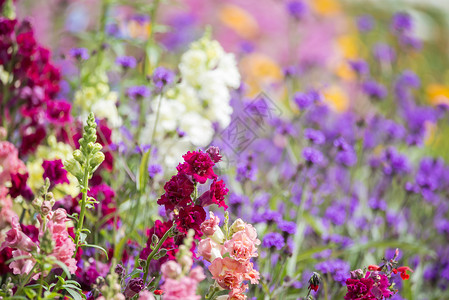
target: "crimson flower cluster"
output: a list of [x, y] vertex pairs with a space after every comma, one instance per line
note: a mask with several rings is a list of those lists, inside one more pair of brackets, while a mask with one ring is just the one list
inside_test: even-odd
[[71, 121], [71, 104], [64, 100], [55, 100], [60, 89], [59, 82], [61, 77], [60, 72], [50, 61], [50, 51], [36, 42], [31, 24], [26, 20], [21, 22], [0, 17], [0, 65], [7, 76], [1, 83], [5, 92], [0, 95], [0, 118], [2, 122], [4, 118], [12, 125], [11, 131], [21, 124], [22, 144], [20, 148], [21, 154], [33, 152], [45, 137], [47, 128], [45, 122], [61, 127]]
[[[220, 181], [212, 168], [221, 160], [221, 156], [217, 147], [211, 147], [205, 151], [197, 151], [189, 152], [183, 156], [184, 162], [177, 166], [177, 172], [164, 186], [165, 193], [160, 198], [157, 203], [164, 206], [168, 216], [174, 216], [171, 220], [164, 222], [157, 221], [154, 227], [148, 231], [149, 239], [146, 247], [139, 256], [144, 259], [151, 251], [151, 236], [154, 234], [161, 238], [171, 227], [175, 222], [178, 235], [173, 238], [167, 239], [162, 246], [168, 250], [168, 259], [174, 258], [177, 247], [182, 241], [182, 237], [186, 235], [189, 229], [193, 229], [195, 233], [194, 238], [199, 240], [203, 234], [200, 227], [206, 218], [206, 212], [204, 207], [214, 204], [227, 209], [224, 199], [229, 191], [222, 179]], [[205, 184], [208, 180], [212, 181], [207, 190], [199, 196], [197, 194], [198, 188], [198, 184]]]

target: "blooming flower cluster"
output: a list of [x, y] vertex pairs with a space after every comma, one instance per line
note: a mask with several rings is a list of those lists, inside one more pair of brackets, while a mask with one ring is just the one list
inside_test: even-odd
[[258, 257], [257, 246], [261, 243], [257, 238], [257, 233], [253, 226], [238, 219], [230, 226], [229, 231], [224, 233], [219, 226], [220, 220], [210, 211], [210, 218], [201, 224], [201, 229], [207, 238], [201, 240], [198, 246], [198, 252], [203, 258], [211, 263], [209, 270], [218, 285], [222, 288], [230, 291], [227, 299], [246, 299], [246, 295], [243, 294], [248, 287], [244, 282], [248, 281], [256, 285], [259, 281], [259, 272], [255, 269], [250, 259]]

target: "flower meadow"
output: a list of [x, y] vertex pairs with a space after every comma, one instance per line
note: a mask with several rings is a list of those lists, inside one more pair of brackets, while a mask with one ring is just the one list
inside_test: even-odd
[[343, 299], [348, 300], [424, 300], [449, 299], [449, 114], [449, 23], [449, 8], [442, 2], [421, 1], [253, 0], [204, 1], [194, 0], [0, 0], [0, 299], [195, 300]]

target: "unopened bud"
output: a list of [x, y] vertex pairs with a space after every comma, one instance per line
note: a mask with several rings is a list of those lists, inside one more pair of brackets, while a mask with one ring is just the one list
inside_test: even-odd
[[235, 233], [239, 231], [241, 231], [245, 229], [245, 222], [241, 219], [239, 218], [234, 221], [235, 222], [231, 225], [230, 230], [230, 234], [231, 236]]

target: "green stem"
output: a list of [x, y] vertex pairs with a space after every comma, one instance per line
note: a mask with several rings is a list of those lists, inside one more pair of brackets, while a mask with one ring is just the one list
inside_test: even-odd
[[35, 272], [33, 272], [37, 264], [35, 264], [24, 280], [23, 280], [21, 284], [17, 290], [15, 294], [15, 295], [19, 295], [23, 288], [30, 280], [34, 273]]
[[86, 204], [88, 187], [89, 167], [89, 163], [87, 162], [85, 166], [83, 181], [82, 199], [81, 204], [81, 209], [80, 214], [77, 225], [76, 236], [75, 241], [76, 249], [74, 253], [74, 257], [75, 257], [79, 248], [79, 242], [81, 231], [83, 227], [84, 220], [86, 209]]
[[162, 246], [162, 244], [166, 241], [170, 234], [174, 226], [174, 224], [163, 236], [160, 240], [156, 247], [155, 247], [149, 255], [146, 261], [145, 270], [143, 277], [144, 286], [145, 284], [146, 286], [146, 280], [148, 276], [149, 268], [150, 263], [153, 258]]

